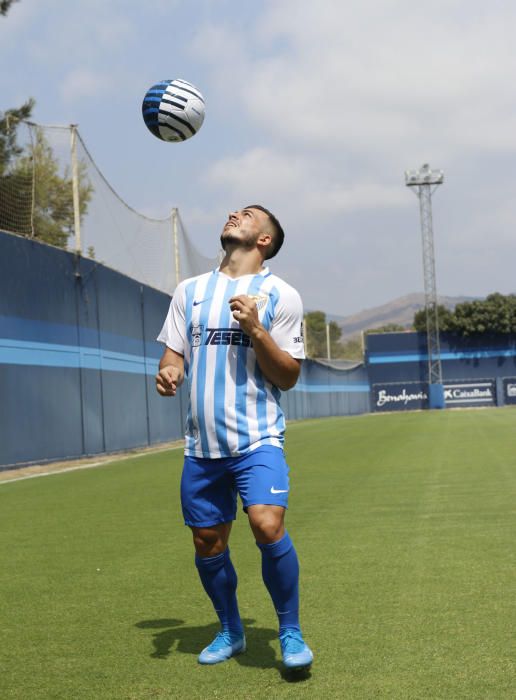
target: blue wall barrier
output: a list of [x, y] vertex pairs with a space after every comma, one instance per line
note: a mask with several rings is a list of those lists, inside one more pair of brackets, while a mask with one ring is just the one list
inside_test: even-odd
[[[0, 470], [9, 466], [118, 451], [182, 438], [187, 400], [183, 387], [174, 400], [164, 399], [156, 393], [154, 379], [163, 347], [155, 341], [166, 314], [170, 299], [167, 295], [135, 281], [94, 261], [24, 238], [0, 232]], [[369, 411], [369, 385], [365, 368], [361, 366], [352, 370], [337, 370], [309, 361], [303, 363], [300, 379], [295, 389], [282, 395], [282, 402], [287, 418], [292, 419], [360, 413]]]
[[181, 434], [183, 400], [165, 403], [155, 392], [153, 379], [161, 349], [154, 339], [161, 325], [169, 303], [167, 296], [94, 262], [37, 242], [0, 233], [0, 466], [110, 452], [179, 438]]
[[282, 406], [288, 419], [302, 419], [365, 413], [370, 411], [369, 384], [365, 367], [360, 365], [353, 369], [345, 370], [337, 369], [323, 365], [311, 360], [307, 360], [303, 362], [299, 380], [294, 389], [283, 394], [281, 400]]

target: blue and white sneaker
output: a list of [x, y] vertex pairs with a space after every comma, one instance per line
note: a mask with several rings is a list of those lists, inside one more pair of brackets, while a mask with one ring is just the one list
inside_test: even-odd
[[246, 643], [244, 634], [239, 635], [227, 630], [221, 630], [216, 636], [210, 645], [203, 649], [198, 658], [199, 664], [216, 664], [225, 661], [238, 654], [243, 653], [246, 649]]
[[280, 633], [279, 637], [283, 661], [286, 668], [290, 670], [306, 670], [311, 666], [313, 659], [313, 653], [303, 639], [301, 632], [295, 629], [287, 629]]

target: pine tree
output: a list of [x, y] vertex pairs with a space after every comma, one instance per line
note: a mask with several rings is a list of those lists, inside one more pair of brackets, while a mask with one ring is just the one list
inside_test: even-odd
[[5, 16], [13, 2], [17, 2], [19, 0], [0, 0], [0, 16]]
[[[41, 127], [31, 126], [32, 142], [20, 147], [17, 137], [20, 124], [31, 117], [35, 102], [31, 97], [22, 107], [6, 111], [0, 118], [0, 229], [34, 238], [64, 248], [74, 229], [74, 218], [71, 171], [68, 165], [60, 172], [59, 163], [48, 142]], [[81, 220], [86, 213], [93, 189], [87, 178], [85, 162], [78, 162], [80, 212]]]

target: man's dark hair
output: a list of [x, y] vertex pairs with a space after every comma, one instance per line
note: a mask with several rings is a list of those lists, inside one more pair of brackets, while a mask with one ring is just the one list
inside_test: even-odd
[[272, 259], [279, 251], [283, 244], [285, 235], [282, 227], [275, 215], [266, 208], [258, 204], [255, 204], [244, 207], [246, 209], [256, 209], [265, 213], [269, 218], [273, 231], [272, 241], [268, 253], [264, 259]]

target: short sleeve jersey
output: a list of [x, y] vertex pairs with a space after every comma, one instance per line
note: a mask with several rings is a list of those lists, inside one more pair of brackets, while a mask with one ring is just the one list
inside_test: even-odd
[[301, 298], [296, 290], [265, 268], [259, 273], [233, 279], [218, 270], [185, 280], [178, 285], [158, 340], [184, 357], [185, 375], [189, 396], [186, 430], [185, 454], [194, 457], [217, 458], [243, 455], [261, 445], [283, 446], [285, 425], [284, 415], [279, 402], [280, 390], [266, 379], [257, 362], [251, 339], [242, 332], [230, 309], [229, 298], [243, 294], [251, 296], [256, 302], [260, 321], [279, 347], [297, 359], [304, 359], [304, 348], [302, 327], [303, 313]]

